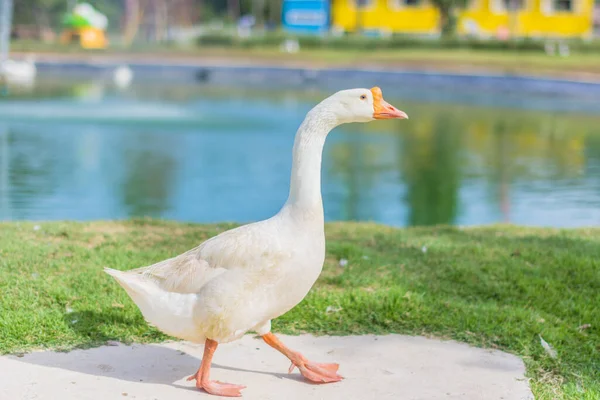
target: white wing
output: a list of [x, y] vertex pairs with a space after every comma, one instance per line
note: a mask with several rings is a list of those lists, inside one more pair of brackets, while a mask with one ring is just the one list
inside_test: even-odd
[[242, 226], [222, 233], [206, 241], [199, 246], [174, 258], [168, 259], [150, 266], [132, 270], [127, 273], [140, 275], [144, 278], [154, 282], [162, 289], [170, 292], [183, 293], [197, 293], [206, 283], [229, 270], [240, 270], [250, 272], [262, 272], [272, 269], [291, 256], [289, 250], [284, 251], [276, 231], [267, 221]]

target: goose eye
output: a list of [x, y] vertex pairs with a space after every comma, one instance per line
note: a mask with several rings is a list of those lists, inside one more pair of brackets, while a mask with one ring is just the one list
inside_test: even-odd
[[366, 100], [366, 95], [361, 95], [360, 98], [362, 100]]

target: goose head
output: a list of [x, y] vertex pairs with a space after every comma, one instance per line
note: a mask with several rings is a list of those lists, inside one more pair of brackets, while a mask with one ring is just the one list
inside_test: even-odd
[[408, 119], [408, 115], [404, 112], [386, 102], [383, 98], [380, 87], [374, 87], [370, 89], [352, 89], [339, 91], [327, 99], [327, 108], [336, 116], [338, 123], [368, 122], [374, 120], [397, 119]]

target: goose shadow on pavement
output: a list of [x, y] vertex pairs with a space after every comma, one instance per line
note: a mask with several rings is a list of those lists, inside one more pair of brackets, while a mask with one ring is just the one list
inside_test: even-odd
[[[111, 344], [99, 347], [86, 349], [78, 349], [68, 352], [53, 352], [49, 351], [29, 353], [14, 359], [25, 363], [54, 368], [58, 368], [91, 375], [107, 377], [134, 382], [142, 382], [172, 385], [176, 387], [197, 390], [192, 387], [182, 385], [178, 383], [196, 372], [200, 364], [201, 359], [174, 348], [153, 344], [136, 344], [128, 345], [116, 342], [111, 342], [109, 337], [104, 337], [96, 331], [94, 336]], [[112, 319], [117, 315], [104, 315], [89, 311], [73, 313], [64, 316], [75, 330], [79, 323], [88, 325], [92, 323], [99, 327], [107, 318]], [[213, 363], [214, 378], [218, 379], [219, 369], [239, 372], [245, 374], [263, 374], [293, 380], [304, 380], [300, 375], [247, 369]], [[77, 319], [77, 324], [72, 324], [73, 319]], [[200, 350], [203, 345], [197, 345]], [[245, 380], [241, 376], [240, 381]]]

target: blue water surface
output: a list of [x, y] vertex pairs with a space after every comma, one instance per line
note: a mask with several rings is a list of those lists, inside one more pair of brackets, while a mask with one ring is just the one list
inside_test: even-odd
[[[272, 88], [143, 82], [121, 91], [104, 81], [41, 79], [33, 89], [12, 89], [10, 95], [0, 100], [0, 220], [84, 220], [117, 219], [146, 216], [192, 222], [251, 221], [269, 217], [278, 210], [287, 197], [294, 133], [309, 109], [331, 92], [313, 87]], [[374, 221], [397, 226], [442, 224], [475, 225], [503, 222], [542, 226], [592, 226], [600, 223], [600, 116], [590, 101], [512, 92], [503, 93], [451, 90], [415, 90], [415, 84], [403, 91], [400, 86], [387, 91], [389, 101], [410, 114], [410, 120], [348, 125], [336, 129], [330, 136], [324, 151], [323, 192], [326, 220]]]

